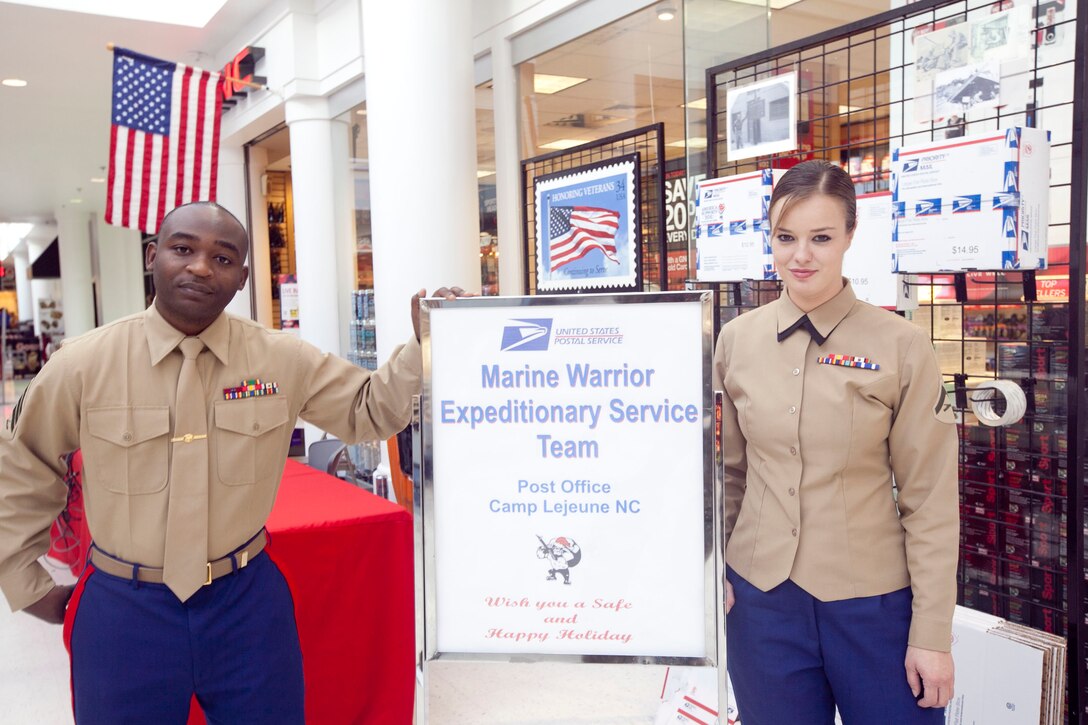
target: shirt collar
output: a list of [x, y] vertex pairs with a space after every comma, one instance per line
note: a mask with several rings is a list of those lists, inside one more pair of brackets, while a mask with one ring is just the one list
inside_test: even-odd
[[[808, 320], [821, 336], [826, 340], [854, 306], [856, 298], [849, 280], [844, 278], [843, 289], [831, 299], [807, 313]], [[777, 332], [782, 332], [797, 324], [806, 313], [798, 308], [789, 298], [788, 292], [784, 291], [777, 301]]]
[[[156, 306], [153, 302], [144, 313], [146, 331], [152, 365], [156, 365], [176, 348], [186, 335], [169, 324], [157, 310]], [[197, 336], [202, 340], [207, 348], [224, 364], [228, 363], [229, 336], [229, 319], [226, 313], [221, 313], [217, 319]]]

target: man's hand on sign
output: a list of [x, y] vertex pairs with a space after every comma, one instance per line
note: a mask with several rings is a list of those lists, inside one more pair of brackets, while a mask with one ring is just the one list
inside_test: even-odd
[[[428, 296], [424, 287], [412, 297], [411, 304], [411, 318], [415, 335], [418, 341], [421, 335], [420, 328], [420, 319], [419, 300]], [[442, 287], [436, 290], [431, 297], [436, 298], [440, 298], [450, 301], [460, 297], [472, 297], [477, 295], [470, 293], [457, 286], [452, 287]]]

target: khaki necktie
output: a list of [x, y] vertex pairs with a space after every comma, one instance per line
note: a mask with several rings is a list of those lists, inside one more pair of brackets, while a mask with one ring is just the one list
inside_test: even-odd
[[208, 452], [206, 398], [196, 359], [205, 346], [199, 338], [187, 337], [178, 345], [184, 357], [178, 379], [174, 431], [171, 441], [170, 487], [166, 530], [163, 581], [184, 602], [208, 580]]

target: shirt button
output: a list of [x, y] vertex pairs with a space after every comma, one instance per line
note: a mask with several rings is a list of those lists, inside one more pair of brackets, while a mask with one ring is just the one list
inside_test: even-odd
[[799, 375], [800, 371], [799, 368], [795, 368], [792, 370], [792, 374], [796, 376]]
[[797, 537], [798, 533], [797, 529], [795, 528], [793, 528], [791, 532], [793, 537]]
[[132, 440], [132, 433], [127, 431], [122, 434], [122, 439], [127, 442]]
[[797, 408], [795, 407], [797, 406], [791, 406], [789, 409], [789, 413], [792, 414], [796, 413]]
[[790, 496], [795, 496], [796, 492], [795, 488], [792, 487], [788, 489], [788, 492]]
[[795, 455], [797, 454], [797, 450], [795, 447], [791, 446], [789, 449], [789, 451], [791, 455]]

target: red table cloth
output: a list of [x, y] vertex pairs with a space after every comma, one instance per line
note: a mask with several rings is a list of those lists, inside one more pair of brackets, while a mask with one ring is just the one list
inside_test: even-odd
[[[267, 550], [285, 575], [294, 600], [303, 657], [307, 722], [324, 725], [363, 723], [370, 725], [406, 725], [412, 722], [415, 668], [412, 517], [405, 509], [308, 466], [289, 460], [267, 527], [271, 537]], [[91, 539], [81, 518], [70, 517], [64, 528], [76, 533], [77, 546], [70, 539], [54, 547], [54, 555], [64, 552], [78, 574]], [[205, 722], [195, 703], [189, 723]]]

